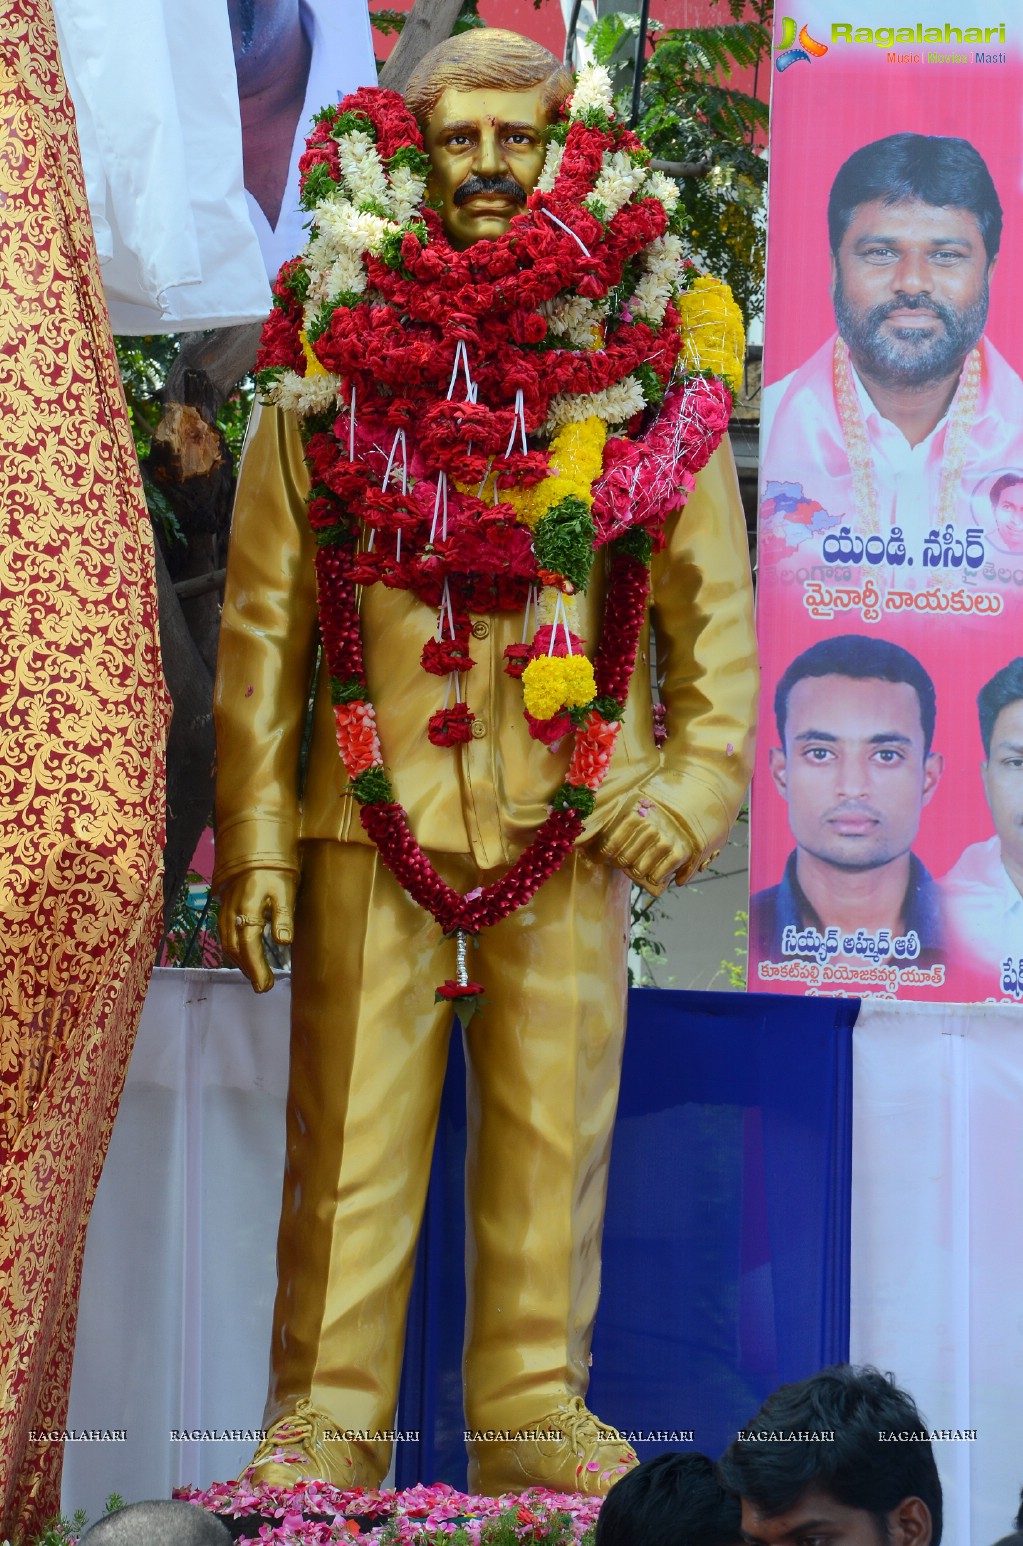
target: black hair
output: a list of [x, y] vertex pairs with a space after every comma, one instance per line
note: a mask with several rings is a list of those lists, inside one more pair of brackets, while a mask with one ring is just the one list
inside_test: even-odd
[[880, 680], [893, 683], [905, 683], [914, 689], [918, 697], [925, 755], [929, 754], [933, 737], [936, 717], [936, 694], [932, 679], [916, 657], [899, 645], [870, 635], [846, 634], [820, 641], [803, 652], [790, 663], [777, 684], [774, 699], [774, 708], [780, 742], [784, 749], [789, 694], [796, 683], [805, 678], [815, 678], [834, 674], [856, 680]]
[[[931, 1546], [939, 1546], [942, 1532], [942, 1493], [932, 1449], [923, 1422], [911, 1396], [874, 1368], [841, 1365], [826, 1369], [802, 1382], [782, 1386], [767, 1399], [741, 1439], [735, 1439], [721, 1459], [720, 1470], [724, 1483], [766, 1517], [777, 1517], [792, 1508], [807, 1490], [818, 1489], [846, 1507], [863, 1510], [874, 1518], [880, 1540], [888, 1539], [886, 1517], [907, 1498], [919, 1498], [929, 1510], [932, 1525]], [[818, 1440], [794, 1438], [781, 1442], [760, 1436], [805, 1434], [831, 1435]], [[881, 1437], [894, 1434], [910, 1434], [908, 1439]]]
[[161, 1499], [131, 1504], [104, 1517], [90, 1527], [82, 1538], [82, 1546], [148, 1546], [226, 1546], [232, 1539], [230, 1532], [219, 1518], [199, 1506], [176, 1500]]
[[703, 1454], [667, 1452], [641, 1464], [622, 1478], [603, 1501], [597, 1521], [594, 1546], [736, 1546], [741, 1540], [741, 1507], [737, 1498], [724, 1489], [713, 1461]]
[[990, 172], [979, 152], [965, 139], [947, 136], [928, 136], [915, 133], [896, 133], [858, 148], [841, 166], [833, 182], [828, 203], [828, 225], [831, 250], [836, 256], [857, 206], [880, 200], [886, 207], [916, 201], [933, 206], [967, 210], [975, 216], [982, 235], [989, 264], [1000, 248], [1003, 212]]
[[996, 510], [999, 500], [1006, 489], [1023, 484], [1023, 472], [1006, 472], [995, 481], [990, 490], [990, 499], [992, 510]]
[[[995, 723], [1001, 711], [1023, 697], [1023, 657], [1017, 657], [997, 672], [980, 690], [977, 698], [980, 733], [986, 759], [990, 757], [991, 743]], [[1017, 1522], [1018, 1529], [1023, 1527]]]

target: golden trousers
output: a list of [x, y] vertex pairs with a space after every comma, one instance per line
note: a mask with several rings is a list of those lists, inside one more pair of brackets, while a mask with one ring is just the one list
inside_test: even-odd
[[[305, 1398], [344, 1427], [375, 1432], [393, 1426], [408, 1300], [448, 1051], [452, 1007], [434, 1001], [434, 987], [454, 974], [454, 945], [402, 890], [371, 847], [328, 841], [306, 842], [296, 916], [287, 1148], [266, 1424]], [[469, 976], [484, 983], [487, 1002], [468, 1027], [467, 1312], [463, 1371], [466, 1419], [472, 1428], [528, 1426], [566, 1397], [586, 1393], [591, 1333], [599, 1295], [601, 1235], [624, 1032], [630, 882], [623, 873], [576, 852], [521, 911], [486, 931], [469, 955]], [[432, 855], [445, 880], [464, 891], [495, 878], [460, 856]]]

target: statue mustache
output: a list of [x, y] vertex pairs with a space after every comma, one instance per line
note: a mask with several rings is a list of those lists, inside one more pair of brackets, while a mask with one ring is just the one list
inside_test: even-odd
[[453, 197], [455, 205], [459, 206], [467, 200], [481, 194], [499, 195], [512, 198], [522, 204], [526, 203], [527, 196], [525, 191], [516, 180], [506, 177], [489, 178], [476, 175], [471, 175], [455, 191]]

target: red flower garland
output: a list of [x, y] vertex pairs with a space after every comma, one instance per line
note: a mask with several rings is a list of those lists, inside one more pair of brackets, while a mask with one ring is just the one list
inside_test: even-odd
[[[609, 764], [637, 653], [649, 588], [647, 533], [659, 545], [663, 523], [726, 428], [730, 396], [719, 381], [670, 387], [681, 349], [678, 314], [670, 304], [656, 329], [621, 312], [611, 316], [602, 347], [590, 350], [558, 348], [539, 306], [565, 291], [599, 299], [621, 282], [628, 261], [667, 229], [666, 211], [657, 199], [629, 200], [605, 226], [585, 205], [607, 150], [640, 148], [635, 136], [617, 124], [605, 131], [572, 122], [552, 192], [534, 192], [501, 238], [454, 251], [432, 209], [419, 212], [425, 242], [410, 228], [401, 238], [399, 255], [367, 256], [367, 296], [352, 305], [337, 304], [311, 344], [320, 364], [340, 377], [360, 407], [358, 423], [347, 409], [315, 426], [306, 443], [321, 633], [334, 701], [338, 744], [360, 805], [360, 819], [390, 871], [446, 933], [477, 934], [528, 902], [574, 847]], [[593, 662], [597, 693], [576, 734], [567, 780], [528, 847], [498, 881], [461, 896], [436, 873], [390, 791], [367, 687], [356, 588], [378, 582], [411, 591], [441, 614], [437, 635], [423, 646], [422, 667], [440, 676], [472, 669], [468, 646], [470, 613], [522, 608], [531, 584], [564, 582], [538, 567], [531, 535], [510, 505], [457, 492], [453, 484], [482, 485], [491, 471], [522, 489], [549, 475], [549, 453], [522, 444], [543, 427], [555, 395], [596, 393], [623, 381], [643, 365], [668, 389], [664, 409], [644, 442], [609, 440], [593, 506], [597, 545], [613, 541], [603, 629]], [[319, 169], [342, 181], [336, 135], [355, 113], [363, 116], [384, 164], [402, 147], [423, 148], [417, 126], [397, 94], [363, 88], [320, 117], [300, 164], [304, 182]], [[309, 280], [301, 258], [283, 266], [274, 288], [275, 308], [264, 329], [256, 370], [306, 371], [302, 299]], [[472, 738], [473, 714], [458, 700], [429, 718], [432, 743], [450, 748]], [[550, 744], [575, 731], [568, 712], [530, 723], [531, 733]], [[507, 672], [517, 677], [551, 633], [541, 628], [533, 642], [506, 648]], [[437, 994], [475, 1008], [481, 985], [448, 981]], [[681, 415], [698, 397], [702, 430]], [[401, 492], [388, 481], [401, 445]]]

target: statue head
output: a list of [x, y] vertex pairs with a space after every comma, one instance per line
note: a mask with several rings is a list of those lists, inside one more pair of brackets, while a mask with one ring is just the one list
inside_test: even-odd
[[404, 94], [408, 106], [418, 120], [432, 164], [427, 191], [440, 208], [443, 225], [454, 247], [462, 249], [481, 239], [494, 239], [503, 233], [537, 183], [546, 155], [546, 129], [572, 89], [571, 76], [551, 52], [521, 35], [501, 29], [473, 29], [431, 49], [411, 76]]

